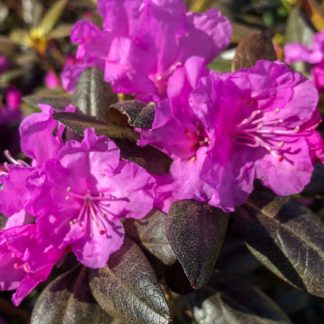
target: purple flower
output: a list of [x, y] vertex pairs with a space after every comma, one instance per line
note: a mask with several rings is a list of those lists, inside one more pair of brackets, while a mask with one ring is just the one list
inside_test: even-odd
[[74, 27], [71, 34], [72, 41], [78, 43], [77, 59], [81, 61], [84, 67], [89, 66], [95, 66], [105, 70], [105, 80], [111, 83], [116, 92], [135, 94], [143, 100], [166, 98], [166, 89], [169, 78], [178, 67], [184, 64], [187, 59], [193, 56], [200, 56], [206, 65], [212, 61], [230, 42], [231, 34], [231, 27], [229, 22], [216, 8], [204, 13], [195, 13], [187, 12], [183, 0], [156, 1], [150, 0], [119, 0], [107, 1], [99, 0], [98, 5], [99, 11], [104, 21], [102, 30], [93, 24], [87, 21], [78, 22]]
[[[0, 212], [9, 217], [5, 229], [0, 231], [0, 290], [16, 290], [13, 300], [17, 304], [39, 283], [47, 278], [52, 268], [67, 250], [72, 250], [84, 265], [94, 268], [103, 267], [111, 254], [121, 247], [124, 237], [123, 219], [130, 218], [140, 219], [146, 216], [153, 208], [156, 191], [156, 180], [137, 164], [121, 160], [119, 150], [114, 143], [105, 137], [97, 137], [92, 129], [86, 130], [82, 142], [71, 140], [65, 143], [62, 139], [64, 126], [53, 119], [53, 108], [47, 105], [41, 105], [42, 112], [33, 114], [24, 120], [20, 128], [22, 150], [32, 160], [31, 165], [19, 160], [15, 160], [7, 154], [12, 164], [6, 164], [0, 168]], [[65, 110], [73, 110], [72, 106]]]
[[92, 129], [85, 131], [85, 136], [83, 142], [70, 141], [61, 149], [56, 160], [49, 161], [44, 168], [44, 172], [29, 183], [29, 190], [35, 201], [29, 205], [29, 211], [34, 215], [38, 216], [37, 222], [45, 236], [49, 233], [57, 237], [61, 247], [70, 246], [82, 264], [92, 268], [98, 268], [105, 265], [110, 255], [122, 246], [124, 235], [124, 231], [121, 220], [125, 218], [144, 218], [153, 207], [155, 186], [155, 180], [142, 168], [136, 164], [120, 160], [120, 151], [113, 142], [104, 137], [97, 137]]
[[64, 251], [60, 251], [54, 248], [54, 245], [46, 242], [37, 235], [37, 230], [36, 225], [26, 225], [22, 226], [16, 226], [0, 231], [0, 290], [16, 290], [13, 296], [13, 301], [15, 305], [19, 305], [22, 300], [40, 283], [47, 279], [55, 263], [59, 261]]
[[[34, 174], [38, 174], [44, 163], [49, 160], [56, 158], [58, 151], [62, 148], [63, 144], [62, 138], [64, 126], [53, 118], [53, 108], [47, 105], [40, 105], [42, 112], [33, 114], [23, 120], [20, 126], [20, 133], [21, 141], [20, 145], [22, 150], [31, 160], [31, 165], [28, 165], [26, 162], [13, 159], [7, 152], [7, 157], [12, 164], [5, 164], [0, 176], [0, 183], [2, 187], [0, 191], [0, 212], [6, 216], [10, 217], [19, 212], [25, 209], [31, 197], [26, 187], [27, 180]], [[74, 107], [67, 107], [66, 110], [70, 110]]]
[[[308, 183], [312, 174], [314, 161], [324, 147], [319, 144], [318, 135], [314, 130], [319, 122], [316, 107], [318, 99], [317, 92], [312, 83], [279, 62], [259, 61], [254, 67], [236, 72], [222, 75], [212, 74], [203, 77], [193, 91], [187, 88], [187, 101], [182, 90], [182, 99], [171, 97], [157, 105], [155, 119], [152, 130], [143, 130], [140, 145], [151, 144], [169, 154], [174, 160], [171, 170], [175, 183], [175, 193], [173, 199], [188, 199], [193, 198], [221, 208], [226, 211], [232, 211], [234, 207], [244, 202], [253, 189], [253, 180], [257, 178], [279, 195], [290, 195], [301, 191]], [[182, 74], [187, 75], [183, 82], [191, 78], [189, 71], [182, 70]], [[169, 82], [174, 82], [175, 75]]]
[[49, 89], [55, 89], [61, 86], [60, 81], [60, 80], [56, 74], [53, 70], [49, 70], [46, 74], [44, 80], [45, 86]]
[[291, 43], [286, 45], [284, 49], [286, 63], [291, 63], [303, 61], [312, 64], [311, 74], [313, 81], [315, 85], [320, 92], [324, 91], [324, 32], [321, 32], [314, 35], [313, 41], [310, 47], [305, 46], [297, 43]]
[[0, 55], [0, 73], [2, 73], [8, 70], [10, 66], [10, 64], [9, 60], [6, 56], [2, 55]]
[[[32, 159], [34, 165], [41, 165], [46, 161], [55, 158], [63, 145], [63, 140], [62, 138], [64, 129], [63, 125], [53, 118], [54, 108], [48, 105], [42, 104], [38, 107], [42, 108], [40, 113], [35, 113], [24, 119], [20, 126], [21, 146], [22, 152]], [[69, 111], [75, 109], [73, 106], [69, 106], [64, 110]]]
[[0, 104], [0, 125], [5, 125], [9, 123], [15, 122], [17, 123], [20, 121], [21, 117], [21, 113], [20, 108], [22, 95], [19, 89], [12, 87], [8, 89], [7, 90], [5, 94], [5, 104], [2, 108], [1, 105], [1, 101]]
[[72, 93], [73, 93], [77, 85], [77, 82], [81, 74], [85, 69], [89, 67], [90, 66], [84, 63], [80, 63], [75, 57], [71, 56], [70, 56], [66, 59], [63, 70], [61, 74], [61, 80], [62, 86], [67, 92]]

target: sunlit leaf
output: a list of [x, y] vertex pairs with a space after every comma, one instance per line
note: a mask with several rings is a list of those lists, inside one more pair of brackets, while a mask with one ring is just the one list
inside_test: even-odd
[[[303, 44], [306, 46], [310, 46], [312, 42], [313, 38], [315, 32], [304, 13], [299, 7], [295, 7], [291, 12], [288, 18], [285, 35], [287, 43], [298, 43]], [[308, 66], [303, 62], [297, 62], [292, 64], [295, 69], [300, 72], [306, 74], [308, 71]]]
[[181, 264], [191, 284], [195, 288], [199, 288], [208, 283], [223, 243], [227, 227], [229, 215], [225, 214], [221, 210], [193, 200], [184, 200], [174, 204], [166, 218], [166, 228], [167, 236], [177, 258]]
[[71, 104], [73, 99], [69, 96], [65, 95], [65, 96], [61, 95], [53, 96], [49, 96], [29, 95], [31, 96], [27, 96], [23, 97], [23, 101], [27, 103], [29, 105], [36, 107], [40, 104], [47, 104], [53, 106], [53, 107], [58, 109], [62, 109]]
[[277, 59], [275, 51], [273, 45], [271, 37], [265, 33], [254, 33], [247, 36], [241, 40], [236, 50], [235, 56], [233, 60], [232, 67], [233, 72], [242, 68], [254, 66], [257, 61], [262, 59], [267, 60], [271, 60], [273, 61]]
[[71, 31], [72, 25], [68, 24], [62, 24], [58, 26], [49, 33], [48, 37], [49, 41], [51, 39], [56, 39], [60, 38], [69, 37]]
[[68, 0], [58, 0], [46, 13], [37, 27], [39, 29], [42, 31], [43, 35], [46, 35], [50, 33], [60, 18], [68, 2]]
[[161, 175], [169, 172], [170, 167], [172, 162], [171, 158], [165, 154], [151, 146], [140, 147], [136, 145], [137, 144], [128, 140], [114, 140], [121, 151], [121, 156], [126, 159], [134, 162], [140, 165], [145, 168], [152, 173]]
[[118, 101], [117, 95], [113, 92], [109, 84], [103, 80], [103, 73], [95, 68], [90, 68], [83, 72], [78, 82], [77, 89], [74, 102], [79, 109], [85, 114], [93, 116], [99, 119], [104, 121], [108, 120], [107, 117], [107, 112], [110, 106]]
[[163, 293], [153, 270], [150, 264], [139, 247], [132, 241], [126, 238], [122, 248], [111, 256], [107, 266], [101, 269], [95, 270], [90, 270], [90, 284], [91, 290], [95, 298], [101, 307], [113, 316], [120, 318], [127, 323], [169, 323], [170, 319], [170, 312]]
[[171, 265], [176, 262], [176, 258], [171, 246], [166, 235], [165, 223], [166, 215], [160, 211], [156, 210], [151, 213], [148, 217], [142, 220], [135, 221], [133, 220], [127, 220], [124, 224], [126, 232], [130, 237], [138, 242], [142, 246], [151, 253], [162, 262], [167, 265]]
[[246, 242], [248, 247], [257, 259], [278, 276], [287, 282], [294, 286], [305, 290], [311, 294], [324, 298], [324, 224], [312, 212], [301, 205], [295, 200], [281, 197], [277, 197], [269, 190], [259, 188], [250, 198], [244, 206], [238, 208], [235, 217], [236, 227]]
[[155, 110], [153, 105], [143, 103], [138, 101], [132, 100], [126, 100], [128, 101], [119, 102], [112, 105], [107, 113], [108, 113], [108, 120], [112, 121], [116, 123], [123, 123], [127, 122], [130, 126], [134, 127], [143, 128], [150, 128], [153, 122]]
[[88, 281], [88, 271], [87, 269], [79, 267], [60, 276], [46, 287], [41, 294], [33, 310], [31, 322], [33, 324], [40, 324], [44, 323], [51, 324], [55, 324], [59, 323], [68, 324], [91, 323], [98, 324], [112, 323], [112, 318], [103, 310], [100, 307], [94, 299], [90, 291]]
[[88, 128], [94, 128], [97, 135], [104, 135], [114, 139], [127, 139], [131, 141], [135, 141], [140, 137], [135, 131], [130, 128], [121, 126], [108, 122], [103, 122], [99, 120], [94, 117], [85, 115], [78, 113], [74, 113], [56, 112], [53, 117], [58, 120], [64, 124], [68, 128], [80, 135], [83, 135], [84, 130]]

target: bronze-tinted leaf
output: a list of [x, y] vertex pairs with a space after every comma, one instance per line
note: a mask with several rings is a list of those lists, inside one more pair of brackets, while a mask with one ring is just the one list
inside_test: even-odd
[[167, 236], [177, 258], [181, 264], [191, 284], [195, 288], [200, 288], [208, 282], [212, 273], [224, 239], [228, 222], [228, 216], [219, 209], [191, 200], [185, 200], [175, 203], [172, 207], [166, 219], [166, 226]]
[[72, 113], [58, 112], [54, 114], [54, 118], [58, 120], [64, 124], [68, 128], [80, 135], [83, 135], [83, 131], [87, 128], [94, 128], [97, 135], [103, 135], [107, 136], [111, 138], [123, 139], [127, 139], [131, 141], [135, 141], [140, 137], [135, 131], [130, 128], [121, 126], [108, 122], [103, 122], [99, 120], [94, 117], [85, 115], [78, 113]]
[[47, 104], [53, 106], [54, 108], [61, 109], [65, 108], [67, 106], [72, 103], [72, 99], [71, 97], [66, 95], [64, 96], [47, 96], [29, 95], [31, 96], [27, 96], [23, 97], [23, 101], [25, 102], [29, 105], [36, 107], [40, 104]]
[[89, 115], [96, 117], [100, 120], [105, 121], [107, 120], [107, 113], [109, 106], [117, 102], [118, 100], [117, 96], [112, 90], [109, 83], [105, 82], [103, 78], [103, 73], [95, 68], [89, 68], [81, 74], [80, 78], [78, 82], [77, 89], [75, 96], [74, 103], [84, 114]]
[[203, 324], [237, 324], [246, 323], [261, 324], [290, 323], [289, 319], [279, 307], [273, 301], [257, 288], [250, 285], [235, 277], [222, 272], [217, 272], [213, 278], [210, 286], [187, 296], [187, 301], [189, 306], [192, 310], [195, 322]]
[[243, 240], [239, 239], [232, 239], [227, 236], [222, 249], [218, 261], [217, 259], [216, 268], [223, 271], [236, 274], [245, 273], [256, 269], [261, 266], [260, 262], [256, 259], [248, 249], [245, 244]]
[[253, 66], [258, 60], [271, 60], [273, 61], [277, 59], [276, 55], [271, 38], [267, 33], [258, 32], [249, 35], [242, 39], [239, 44], [236, 50], [235, 56], [233, 60], [232, 67], [233, 72], [242, 68], [249, 67]]
[[160, 211], [156, 210], [151, 213], [147, 218], [140, 220], [136, 221], [132, 220], [127, 220], [124, 224], [126, 232], [131, 238], [135, 240], [147, 250], [151, 253], [162, 262], [167, 265], [171, 265], [176, 262], [176, 258], [174, 253], [168, 240], [166, 234], [165, 225], [165, 221], [166, 215]]
[[163, 293], [153, 270], [150, 264], [139, 247], [127, 237], [122, 248], [111, 256], [107, 266], [101, 269], [90, 271], [90, 287], [93, 294], [99, 305], [111, 315], [122, 319], [127, 323], [169, 323], [170, 319], [170, 312]]
[[7, 219], [7, 218], [0, 214], [0, 229], [1, 229], [5, 226]]
[[31, 322], [33, 324], [41, 324], [45, 323], [50, 324], [55, 324], [59, 323], [70, 324], [95, 323], [93, 324], [112, 323], [112, 318], [103, 310], [100, 307], [94, 299], [90, 291], [88, 281], [88, 269], [78, 267], [62, 275], [46, 287], [38, 299], [33, 311]]
[[134, 143], [129, 141], [123, 140], [117, 140], [115, 141], [121, 152], [121, 156], [126, 159], [134, 162], [140, 165], [145, 168], [152, 173], [159, 174], [163, 174], [169, 172], [170, 166], [173, 160], [168, 156], [160, 151], [150, 146], [140, 147]]
[[153, 105], [143, 103], [138, 101], [132, 100], [127, 100], [129, 101], [120, 102], [113, 104], [110, 108], [108, 112], [108, 120], [118, 123], [126, 121], [129, 125], [133, 127], [144, 128], [150, 128], [153, 122], [155, 109]]
[[248, 247], [257, 259], [282, 279], [294, 286], [305, 290], [311, 294], [324, 298], [324, 225], [312, 212], [301, 205], [296, 201], [288, 198], [276, 197], [270, 190], [260, 189], [253, 194], [245, 205], [239, 208], [235, 216], [236, 226], [247, 243]]
[[8, 37], [3, 35], [0, 35], [0, 53], [3, 54], [9, 54], [15, 51], [17, 51], [18, 47], [18, 44]]
[[309, 184], [307, 185], [302, 194], [306, 196], [315, 197], [324, 197], [324, 165], [320, 164], [316, 164], [318, 165], [315, 165], [315, 170], [312, 176], [312, 178]]

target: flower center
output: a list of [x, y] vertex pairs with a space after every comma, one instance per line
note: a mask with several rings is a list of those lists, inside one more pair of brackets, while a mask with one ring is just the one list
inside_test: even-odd
[[[265, 117], [263, 112], [260, 110], [253, 111], [250, 116], [246, 118], [237, 125], [233, 134], [232, 135], [232, 139], [236, 144], [243, 145], [255, 148], [262, 147], [266, 149], [269, 153], [278, 158], [279, 162], [285, 159], [285, 154], [292, 153], [290, 148], [286, 146], [289, 137], [291, 137], [293, 142], [300, 131], [300, 127], [289, 128], [285, 124], [285, 120], [274, 117], [281, 110], [278, 108]], [[283, 142], [282, 137], [288, 137]]]
[[187, 129], [185, 131], [185, 135], [189, 138], [192, 143], [192, 148], [195, 154], [198, 149], [203, 146], [207, 146], [210, 144], [210, 140], [201, 124], [197, 124], [195, 130], [191, 130]]
[[169, 78], [176, 69], [182, 65], [183, 64], [179, 61], [172, 65], [171, 65], [169, 69], [163, 72], [158, 73], [150, 75], [149, 77], [156, 87], [160, 96], [164, 96], [166, 91], [168, 80]]
[[96, 196], [91, 195], [91, 192], [89, 191], [84, 195], [77, 194], [72, 192], [71, 187], [67, 187], [67, 193], [66, 200], [74, 198], [83, 202], [82, 206], [77, 217], [70, 221], [70, 225], [78, 223], [81, 227], [90, 229], [90, 236], [93, 237], [94, 235], [94, 231], [96, 228], [100, 235], [108, 234], [107, 224], [111, 225], [117, 232], [119, 227], [114, 224], [110, 219], [109, 221], [109, 215], [114, 216], [110, 210], [109, 212], [109, 207], [112, 201], [121, 200], [126, 200], [124, 199], [118, 199], [110, 194], [101, 192]]

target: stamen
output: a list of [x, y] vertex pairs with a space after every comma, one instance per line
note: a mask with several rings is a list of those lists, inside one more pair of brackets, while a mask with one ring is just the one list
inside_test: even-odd
[[17, 165], [21, 165], [20, 164], [17, 160], [12, 157], [10, 152], [8, 151], [10, 150], [6, 150], [5, 149], [4, 154], [7, 160], [13, 164]]
[[[286, 127], [284, 124], [285, 120], [281, 118], [277, 119], [272, 117], [271, 120], [266, 120], [261, 110], [254, 110], [250, 116], [244, 119], [237, 125], [233, 134], [232, 135], [232, 139], [236, 144], [248, 146], [254, 148], [259, 147], [263, 147], [280, 161], [286, 158], [286, 154], [291, 153], [288, 149], [284, 149], [286, 143], [294, 142], [296, 139], [297, 133], [300, 132], [300, 126], [292, 128]], [[293, 139], [291, 140], [282, 141], [282, 139], [278, 139], [277, 136], [283, 136]], [[276, 108], [268, 117], [276, 114], [282, 109]]]
[[[67, 187], [66, 190], [67, 194], [66, 199], [76, 198], [82, 200], [83, 204], [76, 218], [72, 219], [69, 223], [71, 226], [77, 223], [84, 228], [84, 232], [86, 227], [90, 229], [90, 236], [94, 237], [94, 233], [95, 227], [100, 235], [107, 234], [106, 222], [109, 222], [108, 215], [112, 215], [113, 216], [109, 210], [110, 202], [118, 199], [112, 195], [108, 193], [103, 192], [97, 193], [99, 194], [93, 197], [89, 189], [85, 195], [77, 194], [72, 191], [71, 187]], [[119, 200], [123, 201], [123, 200], [127, 201], [127, 198], [120, 198]], [[86, 225], [89, 224], [89, 227]]]

